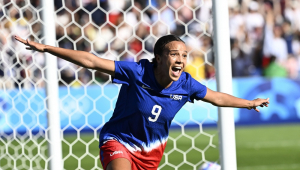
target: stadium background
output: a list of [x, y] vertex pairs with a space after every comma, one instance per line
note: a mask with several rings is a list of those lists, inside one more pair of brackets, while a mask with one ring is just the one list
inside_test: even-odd
[[[299, 79], [300, 33], [300, 10], [299, 1], [270, 1], [230, 0], [229, 5], [233, 84], [233, 95], [250, 100], [259, 97], [270, 97], [272, 107], [261, 109], [260, 113], [243, 109], [235, 109], [236, 132], [238, 169], [299, 169], [300, 152], [299, 148], [300, 140], [299, 128], [300, 116], [300, 83]], [[214, 60], [212, 36], [213, 32], [210, 0], [198, 1], [185, 1], [177, 0], [163, 1], [159, 0], [143, 1], [113, 1], [99, 0], [65, 1], [55, 0], [56, 28], [57, 45], [66, 48], [89, 51], [99, 56], [114, 60], [137, 61], [143, 58], [152, 59], [153, 45], [157, 38], [168, 33], [179, 35], [185, 41], [189, 51], [189, 63], [186, 69], [194, 78], [216, 91]], [[44, 132], [47, 128], [47, 122], [44, 68], [46, 67], [43, 54], [26, 51], [23, 45], [13, 40], [13, 35], [16, 34], [24, 38], [28, 37], [41, 42], [43, 25], [40, 12], [43, 8], [40, 0], [18, 0], [12, 1], [2, 0], [0, 12], [0, 40], [1, 46], [0, 77], [0, 136], [0, 169], [9, 169], [14, 167], [26, 169], [30, 166], [34, 169], [43, 169], [47, 164], [47, 139]], [[64, 169], [74, 169], [78, 168], [89, 169], [101, 167], [97, 159], [98, 132], [105, 121], [110, 118], [115, 104], [119, 86], [110, 84], [109, 77], [102, 73], [82, 68], [62, 60], [58, 59], [59, 79], [60, 114], [63, 137]], [[167, 149], [161, 164], [161, 169], [191, 169], [199, 167], [204, 161], [218, 161], [218, 135], [216, 131], [217, 108], [201, 102], [194, 104], [187, 104], [174, 119]]]

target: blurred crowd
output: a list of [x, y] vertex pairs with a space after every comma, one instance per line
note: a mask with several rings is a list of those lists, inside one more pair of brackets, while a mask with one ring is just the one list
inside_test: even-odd
[[[212, 7], [212, 0], [137, 0], [133, 2], [129, 0], [54, 0], [56, 23], [55, 22], [57, 46], [64, 48], [87, 51], [101, 57], [113, 60], [136, 61], [143, 59], [152, 60], [154, 43], [159, 37], [171, 33], [179, 36], [185, 41], [189, 52], [188, 63], [185, 71], [189, 72], [195, 79], [200, 80], [214, 78], [215, 74], [213, 46]], [[233, 77], [263, 76], [268, 77], [285, 77], [293, 79], [300, 79], [300, 0], [228, 0], [230, 35], [232, 67], [232, 73]], [[43, 88], [45, 76], [45, 59], [43, 54], [26, 50], [24, 46], [13, 39], [14, 34], [43, 43], [45, 37], [43, 33], [42, 0], [17, 0], [13, 2], [9, 0], [3, 0], [0, 11], [0, 49], [1, 53], [0, 68], [0, 88], [29, 88], [34, 85]], [[74, 87], [96, 83], [106, 83], [110, 79], [107, 75], [100, 72], [79, 67], [62, 59], [58, 59], [58, 75], [60, 85]]]
[[230, 17], [230, 28], [231, 50], [233, 74], [234, 77], [260, 75], [268, 77], [286, 77], [294, 79], [299, 79], [300, 53], [300, 5], [299, 0], [264, 0], [258, 1], [248, 0], [244, 0], [237, 3], [233, 3], [229, 5]]

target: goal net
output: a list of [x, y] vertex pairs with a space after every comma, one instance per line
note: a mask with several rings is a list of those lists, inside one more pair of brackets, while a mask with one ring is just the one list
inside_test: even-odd
[[[215, 89], [212, 43], [212, 34], [211, 0], [150, 0], [146, 1], [140, 0], [54, 0], [55, 6], [54, 16], [55, 14], [56, 45], [63, 48], [87, 51], [99, 57], [115, 60], [136, 62], [142, 59], [153, 59], [153, 45], [159, 37], [168, 34], [174, 34], [180, 36], [186, 43], [188, 51], [188, 63], [185, 71], [189, 72], [196, 80], [211, 88]], [[47, 108], [48, 97], [45, 91], [47, 80], [45, 72], [47, 67], [44, 54], [26, 50], [24, 45], [15, 41], [13, 37], [17, 35], [25, 39], [29, 39], [42, 43], [46, 40], [43, 30], [46, 26], [41, 12], [46, 8], [40, 0], [0, 0], [0, 143], [0, 169], [49, 169], [51, 158], [49, 151], [49, 136]], [[59, 92], [59, 110], [61, 126], [61, 136], [63, 165], [64, 169], [102, 169], [99, 159], [99, 153], [98, 144], [99, 132], [104, 124], [112, 116], [120, 86], [112, 84], [109, 76], [100, 72], [80, 67], [61, 59], [57, 59], [58, 74]], [[192, 104], [188, 103], [181, 109], [174, 119], [171, 128], [167, 146], [160, 164], [159, 169], [163, 170], [172, 169], [192, 169], [197, 170], [205, 162], [219, 162], [219, 156], [217, 147], [216, 130], [206, 129], [207, 126], [216, 126], [217, 114], [217, 109], [210, 105], [199, 101]]]

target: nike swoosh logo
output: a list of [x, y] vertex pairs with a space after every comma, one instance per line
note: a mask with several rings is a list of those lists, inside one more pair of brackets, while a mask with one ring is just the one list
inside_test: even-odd
[[142, 88], [152, 90], [152, 89], [144, 85], [142, 85]]

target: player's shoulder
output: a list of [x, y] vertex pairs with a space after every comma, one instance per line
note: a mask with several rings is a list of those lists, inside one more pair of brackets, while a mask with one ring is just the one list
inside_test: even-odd
[[139, 72], [143, 71], [146, 68], [151, 66], [152, 65], [149, 60], [145, 59], [143, 59], [137, 62], [127, 61], [115, 61], [116, 65], [120, 66], [118, 67], [126, 68], [130, 70], [135, 70]]
[[190, 74], [186, 72], [182, 72], [182, 73], [179, 80], [182, 82], [188, 82], [192, 80], [193, 78]]
[[148, 70], [152, 68], [153, 66], [151, 62], [147, 59], [142, 59], [137, 62], [138, 66], [138, 71], [141, 75], [142, 74], [146, 71], [144, 70]]
[[142, 60], [139, 60], [139, 62], [136, 62], [140, 65], [145, 66], [153, 65], [152, 64], [148, 59], [140, 59]]
[[192, 78], [190, 74], [186, 72], [182, 72], [180, 78], [176, 81], [172, 83], [171, 88], [167, 89], [170, 90], [167, 92], [171, 92], [173, 94], [188, 95], [190, 93], [192, 82], [191, 80]]
[[126, 62], [127, 65], [136, 66], [136, 68], [141, 67], [141, 68], [148, 67], [153, 64], [147, 59], [142, 59], [137, 62], [128, 62], [130, 61]]
[[196, 84], [201, 84], [201, 83], [194, 79], [190, 74], [186, 72], [182, 72], [181, 76], [178, 83], [182, 86], [186, 88], [190, 88], [192, 86]]

